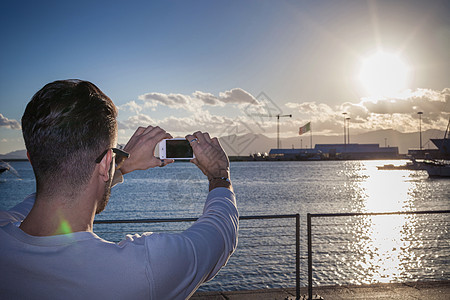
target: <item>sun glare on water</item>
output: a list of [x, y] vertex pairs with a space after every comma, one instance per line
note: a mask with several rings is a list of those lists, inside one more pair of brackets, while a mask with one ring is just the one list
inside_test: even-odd
[[370, 95], [368, 96], [388, 96], [406, 89], [409, 77], [409, 66], [397, 55], [380, 51], [369, 57], [363, 60], [359, 77], [359, 79]]
[[[414, 249], [414, 245], [419, 245], [420, 241], [414, 240], [414, 231], [417, 226], [417, 220], [415, 216], [407, 215], [387, 215], [383, 216], [367, 216], [357, 222], [360, 234], [355, 235], [356, 241], [352, 248], [357, 249], [362, 253], [362, 257], [355, 263], [359, 268], [363, 269], [364, 278], [361, 280], [365, 283], [384, 282], [391, 282], [408, 275], [407, 269], [421, 268], [423, 262]], [[366, 178], [358, 183], [365, 197], [362, 210], [369, 212], [398, 211], [410, 211], [415, 210], [413, 193], [416, 182], [410, 179], [411, 171], [406, 170], [400, 171], [381, 171], [376, 169], [375, 164], [384, 165], [390, 161], [365, 162], [365, 167], [358, 172]]]

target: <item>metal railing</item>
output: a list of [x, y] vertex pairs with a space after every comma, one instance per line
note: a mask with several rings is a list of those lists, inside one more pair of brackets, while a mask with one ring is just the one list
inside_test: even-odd
[[[227, 270], [234, 267], [237, 271], [232, 272], [235, 277], [238, 272], [243, 272], [242, 280], [249, 280], [245, 272], [249, 272], [252, 274], [267, 273], [267, 269], [273, 268], [273, 272], [289, 272], [288, 269], [292, 267], [293, 263], [287, 259], [294, 251], [295, 261], [295, 275], [296, 299], [300, 299], [300, 214], [286, 214], [284, 215], [268, 215], [240, 216], [239, 243], [238, 248], [231, 258], [226, 267], [221, 270], [213, 281], [226, 281], [227, 274]], [[108, 240], [118, 241], [122, 239], [124, 233], [129, 233], [130, 231], [175, 232], [181, 232], [187, 228], [180, 225], [180, 223], [196, 222], [197, 218], [161, 218], [159, 219], [104, 220], [97, 220], [93, 223], [97, 225], [106, 224], [126, 224], [126, 227], [121, 227], [114, 230], [110, 228], [103, 230], [95, 230], [98, 235], [108, 236]], [[259, 222], [264, 222], [254, 227], [246, 226], [246, 221]], [[161, 224], [155, 228], [142, 228], [141, 224]], [[295, 225], [291, 224], [282, 224], [281, 219], [291, 220], [295, 218]], [[276, 257], [280, 257], [280, 259], [285, 261], [284, 266], [276, 262]], [[162, 224], [173, 223], [177, 224], [174, 229]], [[131, 223], [140, 226], [136, 228], [128, 228]], [[295, 226], [295, 231], [290, 232], [286, 228], [291, 228]], [[290, 276], [283, 276], [283, 285], [287, 284], [284, 280]], [[259, 267], [264, 267], [265, 270], [258, 271]], [[269, 261], [266, 263], [260, 261], [265, 259]], [[235, 281], [229, 285], [235, 287]], [[276, 224], [270, 224], [271, 221], [276, 221]], [[249, 267], [254, 267], [252, 272]], [[295, 235], [295, 243], [292, 242]], [[257, 263], [252, 265], [252, 261]], [[265, 287], [269, 285], [266, 282]], [[262, 253], [254, 253], [260, 251]]]
[[[313, 299], [313, 262], [312, 219], [328, 218], [358, 217], [371, 218], [377, 216], [392, 216], [411, 215], [415, 216], [422, 215], [434, 215], [449, 214], [450, 210], [439, 210], [437, 211], [415, 211], [395, 212], [373, 213], [342, 213], [320, 214], [307, 214], [308, 264], [308, 299]], [[415, 245], [412, 247], [414, 252], [421, 251], [427, 253], [437, 251], [443, 251], [444, 261], [448, 260], [450, 246], [446, 245], [439, 245], [440, 240], [435, 237], [427, 239], [423, 235], [436, 233], [434, 231], [442, 225], [447, 226], [443, 234], [444, 235], [443, 244], [448, 243], [448, 236], [449, 232], [448, 228], [450, 220], [445, 219], [440, 223], [436, 223], [440, 221], [432, 220], [428, 227], [434, 226], [434, 228], [428, 228], [419, 234], [420, 238], [417, 237], [421, 245]], [[334, 227], [340, 229], [334, 231], [331, 236], [326, 237], [321, 243], [329, 245], [334, 242], [338, 245], [344, 243], [348, 243], [348, 240], [355, 239], [357, 235], [367, 246], [370, 233], [364, 232], [350, 232], [346, 232], [344, 227], [355, 222], [349, 222], [341, 224], [320, 224], [316, 226], [321, 226], [320, 232], [315, 236], [318, 238]], [[354, 255], [352, 250], [342, 250], [343, 247], [335, 247], [339, 257], [345, 255], [347, 251], [350, 255]], [[362, 222], [361, 231], [373, 230], [373, 223]], [[406, 251], [407, 247], [399, 247], [399, 250], [394, 247], [392, 250]], [[427, 226], [426, 222], [421, 222], [419, 226]], [[368, 247], [361, 247], [360, 251], [368, 250]], [[414, 259], [405, 255], [404, 257], [409, 260]], [[409, 240], [407, 245], [411, 246], [411, 240]], [[430, 241], [436, 245], [430, 246]], [[402, 226], [403, 230], [405, 226], [403, 222]], [[422, 241], [428, 241], [427, 245]], [[367, 274], [363, 274], [360, 276], [367, 276]], [[331, 253], [325, 253], [329, 256]], [[328, 230], [324, 230], [325, 226]], [[350, 249], [353, 247], [346, 247]], [[385, 232], [383, 234], [389, 234]], [[361, 264], [360, 260], [358, 263]], [[425, 249], [420, 249], [422, 247]]]
[[[212, 282], [222, 282], [232, 275], [238, 274], [243, 281], [253, 276], [268, 273], [290, 272], [295, 263], [295, 279], [296, 299], [300, 299], [300, 263], [301, 259], [300, 252], [300, 214], [288, 214], [284, 215], [266, 215], [240, 216], [239, 245], [226, 267], [222, 269]], [[313, 299], [313, 219], [322, 221], [334, 218], [341, 219], [345, 217], [352, 218], [352, 220], [342, 224], [314, 224], [321, 229], [314, 231], [315, 245], [322, 243], [321, 251], [327, 255], [335, 255], [340, 257], [346, 255], [354, 255], [347, 249], [343, 249], [341, 245], [359, 236], [362, 232], [344, 232], [349, 228], [348, 224], [354, 225], [354, 218], [369, 218], [381, 216], [395, 216], [408, 215], [434, 215], [449, 214], [450, 210], [441, 210], [437, 211], [417, 211], [374, 213], [345, 213], [323, 214], [307, 214], [307, 271], [308, 275], [307, 282], [309, 299]], [[194, 222], [198, 218], [162, 218], [160, 219], [104, 220], [97, 220], [93, 223], [97, 225], [108, 224], [115, 224], [122, 227], [114, 230], [109, 228], [105, 231], [95, 231], [99, 234], [118, 236], [106, 239], [118, 241], [122, 239], [124, 233], [149, 231], [156, 232], [180, 232], [188, 228], [190, 222]], [[234, 288], [237, 283], [233, 282], [208, 286], [210, 282], [203, 285], [212, 290]], [[361, 222], [362, 231], [372, 230], [374, 224], [369, 222]], [[324, 243], [319, 238], [327, 234], [334, 225], [335, 229]], [[285, 281], [290, 282], [294, 281], [293, 277], [283, 276], [283, 287], [287, 287]], [[264, 288], [271, 287], [267, 282], [260, 282], [256, 283], [250, 282], [252, 288], [259, 284], [264, 284]], [[432, 247], [445, 251], [450, 247], [437, 245]], [[285, 218], [287, 222], [295, 218], [295, 224], [283, 223]], [[444, 226], [449, 226], [450, 220], [444, 220]], [[143, 224], [151, 224], [152, 228], [144, 228]], [[285, 258], [295, 256], [295, 262], [290, 260]], [[167, 224], [176, 224], [174, 228], [165, 225]], [[362, 247], [358, 254], [368, 249]], [[449, 238], [445, 237], [444, 243], [448, 242]], [[334, 249], [329, 247], [335, 245], [339, 246]], [[437, 242], [434, 238], [427, 240]], [[276, 259], [283, 260], [281, 264]], [[277, 276], [267, 279], [273, 280]], [[132, 228], [133, 224], [139, 227]], [[330, 264], [324, 264], [329, 268]], [[179, 224], [185, 223], [184, 227]]]

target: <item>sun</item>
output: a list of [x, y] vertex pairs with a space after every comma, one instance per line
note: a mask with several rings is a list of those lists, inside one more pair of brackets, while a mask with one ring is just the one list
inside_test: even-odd
[[363, 60], [359, 77], [359, 79], [363, 85], [370, 94], [370, 96], [389, 96], [397, 92], [403, 91], [407, 86], [409, 74], [409, 66], [397, 55], [380, 51]]

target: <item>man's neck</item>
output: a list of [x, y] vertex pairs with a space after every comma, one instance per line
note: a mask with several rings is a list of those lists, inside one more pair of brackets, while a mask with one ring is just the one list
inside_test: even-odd
[[35, 204], [30, 212], [20, 226], [21, 229], [28, 234], [35, 236], [50, 236], [54, 235], [65, 234], [82, 231], [92, 231], [94, 216], [95, 218], [96, 201], [83, 193], [76, 197], [69, 199], [56, 195], [51, 197], [37, 194]]

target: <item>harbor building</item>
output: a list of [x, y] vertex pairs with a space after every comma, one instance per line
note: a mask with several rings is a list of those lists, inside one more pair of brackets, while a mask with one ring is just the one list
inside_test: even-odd
[[392, 159], [399, 158], [399, 151], [398, 147], [380, 147], [379, 144], [362, 144], [352, 143], [350, 144], [316, 144], [314, 148], [302, 149], [271, 149], [269, 153], [269, 158], [279, 160], [303, 160], [326, 159]]

